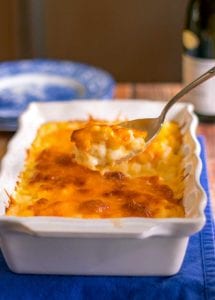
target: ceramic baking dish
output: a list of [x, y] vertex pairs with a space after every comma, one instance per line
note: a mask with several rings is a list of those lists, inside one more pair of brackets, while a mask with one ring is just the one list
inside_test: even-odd
[[183, 203], [186, 213], [186, 218], [155, 219], [151, 218], [88, 219], [83, 219], [56, 217], [12, 217], [4, 216], [5, 210], [8, 200], [7, 194], [13, 191], [18, 174], [23, 167], [25, 154], [36, 134], [37, 128], [44, 122], [52, 120], [87, 119], [89, 114], [96, 118], [112, 120], [117, 118], [128, 119], [157, 116], [165, 103], [152, 101], [132, 100], [105, 102], [95, 100], [90, 102], [86, 101], [80, 101], [44, 103], [32, 103], [21, 117], [18, 131], [9, 144], [7, 153], [2, 161], [0, 180], [0, 235], [2, 251], [9, 268], [15, 272], [24, 273], [56, 274], [117, 275], [171, 275], [178, 272], [182, 264], [190, 236], [202, 229], [205, 222], [204, 210], [206, 202], [206, 196], [200, 184], [201, 161], [199, 157], [200, 147], [196, 137], [197, 118], [193, 113], [193, 105], [180, 103], [175, 105], [169, 113], [166, 119], [179, 121], [183, 136], [183, 150], [185, 154], [184, 164], [185, 180], [185, 189]]

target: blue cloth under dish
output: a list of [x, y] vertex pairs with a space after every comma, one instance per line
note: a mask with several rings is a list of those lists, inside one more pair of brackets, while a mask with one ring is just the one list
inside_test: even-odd
[[163, 277], [133, 277], [83, 276], [65, 276], [43, 275], [20, 275], [12, 273], [8, 268], [2, 255], [0, 255], [0, 299], [59, 299], [63, 300], [70, 299], [80, 300], [91, 299], [98, 299], [107, 300], [114, 299], [118, 300], [125, 299], [169, 300], [173, 299], [192, 300], [215, 300], [215, 245], [214, 226], [209, 197], [206, 165], [204, 147], [204, 141], [201, 136], [199, 140], [201, 144], [202, 148], [201, 156], [203, 164], [203, 168], [201, 176], [201, 182], [208, 196], [208, 203], [206, 209], [207, 222], [203, 230], [191, 237], [183, 265], [179, 273], [175, 276]]

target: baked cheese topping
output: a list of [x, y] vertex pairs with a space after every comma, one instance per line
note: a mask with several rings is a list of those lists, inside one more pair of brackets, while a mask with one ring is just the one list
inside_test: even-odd
[[71, 140], [74, 144], [74, 152], [77, 163], [87, 167], [93, 170], [104, 170], [105, 168], [120, 162], [125, 159], [135, 156], [139, 151], [143, 151], [145, 144], [145, 139], [146, 133], [141, 131], [128, 129], [117, 125], [112, 125], [104, 123], [99, 123], [95, 124], [91, 120], [85, 127], [74, 131], [71, 137]]
[[39, 129], [35, 139], [28, 150], [24, 168], [20, 175], [14, 191], [10, 196], [9, 205], [6, 212], [7, 216], [53, 216], [87, 218], [107, 218], [130, 217], [162, 218], [177, 217], [185, 217], [182, 201], [184, 187], [183, 176], [183, 155], [181, 150], [182, 138], [178, 124], [173, 122], [165, 123], [159, 134], [148, 147], [130, 160], [109, 166], [109, 168], [104, 174], [97, 170], [93, 170], [78, 163], [74, 156], [74, 145], [71, 141], [71, 134], [76, 130], [87, 127], [88, 122], [71, 122], [52, 122], [42, 125]]

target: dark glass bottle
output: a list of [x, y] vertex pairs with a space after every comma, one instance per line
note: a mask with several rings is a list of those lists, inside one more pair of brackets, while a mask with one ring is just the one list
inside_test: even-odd
[[[215, 66], [215, 0], [191, 0], [188, 6], [185, 27], [183, 33], [183, 54], [182, 75], [184, 84], [187, 84], [209, 69]], [[194, 104], [195, 110], [202, 121], [211, 122], [215, 122], [215, 78], [212, 78], [193, 90], [187, 97], [188, 101]]]

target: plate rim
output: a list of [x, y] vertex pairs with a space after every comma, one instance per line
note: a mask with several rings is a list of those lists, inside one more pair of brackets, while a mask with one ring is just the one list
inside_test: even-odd
[[[112, 74], [105, 70], [99, 67], [83, 62], [69, 60], [59, 59], [34, 58], [32, 59], [25, 59], [8, 61], [0, 62], [0, 79], [6, 77], [14, 76], [15, 74], [22, 75], [26, 73], [39, 74], [39, 72], [29, 71], [30, 69], [36, 66], [40, 68], [40, 64], [42, 66], [49, 65], [55, 68], [62, 67], [62, 73], [63, 71], [63, 66], [73, 67], [77, 70], [81, 68], [84, 74], [86, 69], [93, 72], [103, 79], [103, 87], [101, 84], [99, 88], [99, 81], [96, 82], [96, 87], [97, 93], [92, 92], [89, 88], [86, 81], [79, 80], [80, 73], [77, 77], [74, 77], [74, 72], [65, 74], [57, 74], [58, 77], [67, 78], [72, 78], [82, 85], [86, 90], [84, 95], [79, 97], [75, 97], [71, 100], [78, 100], [87, 99], [92, 100], [96, 98], [101, 100], [106, 99], [112, 99], [114, 95], [115, 91], [116, 82]], [[0, 131], [13, 131], [17, 129], [17, 122], [20, 115], [24, 110], [21, 108], [18, 112], [10, 115], [0, 117], [1, 120], [0, 125]], [[70, 101], [71, 97], [67, 99], [60, 99], [56, 97], [56, 100], [53, 96], [48, 100], [41, 101], [39, 100], [30, 101], [32, 100], [27, 101], [28, 106], [30, 102], [66, 101]], [[52, 71], [41, 71], [41, 75], [46, 73], [51, 75]], [[22, 70], [23, 66], [28, 71], [26, 72]], [[13, 118], [12, 124], [9, 119]], [[94, 80], [96, 80], [94, 73], [93, 75]], [[53, 75], [57, 75], [56, 74], [53, 71]], [[12, 111], [16, 111], [13, 108]], [[104, 80], [106, 81], [104, 85]], [[2, 107], [2, 112], [4, 109]]]

